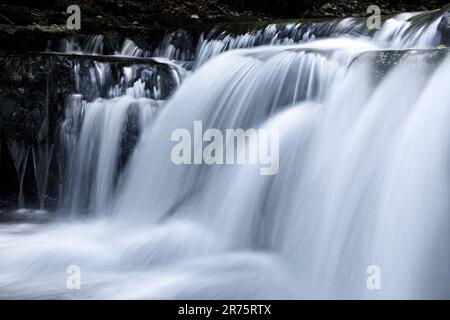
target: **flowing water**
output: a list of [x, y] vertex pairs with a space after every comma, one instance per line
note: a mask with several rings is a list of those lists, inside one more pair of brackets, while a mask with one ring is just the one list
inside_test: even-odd
[[[60, 208], [51, 224], [17, 223], [0, 224], [0, 298], [94, 298], [202, 299], [397, 298], [450, 298], [450, 215], [448, 159], [450, 142], [450, 91], [450, 56], [438, 62], [411, 51], [388, 65], [391, 69], [381, 72], [377, 51], [388, 48], [433, 48], [441, 42], [436, 27], [440, 15], [418, 25], [407, 19], [421, 15], [407, 14], [388, 20], [380, 30], [370, 35], [363, 32], [361, 22], [349, 20], [319, 27], [295, 25], [279, 28], [274, 25], [236, 37], [229, 35], [200, 41], [195, 54], [172, 47], [169, 39], [157, 53], [161, 61], [172, 65], [181, 84], [166, 102], [147, 90], [139, 79], [124, 91], [111, 91], [108, 96], [88, 102], [75, 94], [69, 104], [61, 132], [61, 143], [65, 149], [64, 165], [65, 177]], [[278, 129], [280, 133], [280, 161], [278, 175], [261, 176], [257, 167], [250, 165], [175, 165], [171, 160], [171, 133], [178, 128], [192, 129], [194, 121], [202, 121], [204, 128]], [[130, 116], [137, 119], [137, 147], [122, 168], [120, 158]], [[68, 290], [66, 269], [73, 264], [81, 270], [81, 290]], [[381, 291], [367, 288], [368, 267], [376, 265], [381, 269]], [[145, 50], [139, 50], [128, 40], [120, 54], [142, 55]], [[19, 179], [26, 150], [15, 145]], [[102, 39], [95, 37], [88, 50], [99, 54]], [[69, 41], [68, 50], [80, 49]], [[185, 63], [194, 60], [189, 69]]]
[[11, 156], [13, 160], [14, 166], [16, 170], [16, 174], [18, 179], [19, 188], [18, 199], [18, 208], [20, 209], [24, 207], [23, 183], [24, 183], [25, 172], [27, 165], [28, 158], [29, 152], [29, 148], [22, 142], [20, 142], [13, 140], [8, 141], [8, 145]]

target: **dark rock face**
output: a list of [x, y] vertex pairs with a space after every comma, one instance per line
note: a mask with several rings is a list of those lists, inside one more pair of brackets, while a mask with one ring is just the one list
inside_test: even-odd
[[448, 46], [450, 45], [450, 11], [447, 11], [443, 16], [438, 26], [438, 32], [440, 33], [441, 37], [441, 44]]
[[176, 48], [184, 51], [188, 50], [192, 48], [193, 39], [192, 37], [187, 31], [183, 30], [179, 30], [175, 32], [171, 42], [174, 46]]
[[47, 139], [53, 141], [64, 113], [65, 100], [72, 90], [72, 81], [71, 76], [72, 68], [69, 60], [40, 56], [2, 56], [0, 62], [0, 140], [5, 141], [22, 141], [28, 146], [36, 145]]
[[357, 1], [351, 0], [347, 1], [339, 0], [222, 0], [233, 8], [237, 8], [259, 12], [271, 15], [275, 15], [293, 18], [298, 17], [316, 17], [333, 16], [337, 17], [346, 16], [364, 16], [369, 5], [379, 5], [383, 14], [390, 14], [395, 12], [414, 11], [432, 9], [445, 5], [447, 2], [443, 0], [428, 1], [418, 0], [377, 1], [361, 0]]
[[[39, 145], [43, 142], [51, 141], [50, 144], [54, 144], [54, 139], [60, 120], [64, 115], [65, 100], [71, 90], [71, 64], [67, 61], [39, 56], [33, 57], [4, 55], [0, 59], [0, 139], [3, 145], [2, 151], [3, 165], [0, 173], [3, 187], [5, 192], [12, 192], [17, 189], [17, 179], [13, 163], [8, 164], [7, 155], [9, 150], [7, 146], [14, 142], [23, 143], [27, 149]], [[33, 188], [33, 171], [27, 170], [25, 184]], [[29, 164], [28, 169], [33, 167]]]

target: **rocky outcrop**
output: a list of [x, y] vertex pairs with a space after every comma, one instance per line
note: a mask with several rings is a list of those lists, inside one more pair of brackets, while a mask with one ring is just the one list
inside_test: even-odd
[[370, 69], [374, 71], [372, 74], [373, 78], [374, 83], [379, 83], [382, 78], [393, 68], [400, 64], [407, 63], [411, 66], [413, 66], [418, 69], [423, 69], [426, 73], [431, 74], [436, 67], [447, 57], [449, 57], [450, 49], [444, 48], [440, 49], [430, 49], [414, 50], [416, 49], [398, 50], [372, 51], [368, 51], [361, 54], [354, 59], [351, 64], [350, 67], [357, 65], [359, 63], [370, 63], [373, 67]]
[[444, 13], [438, 26], [438, 32], [440, 33], [441, 37], [441, 42], [443, 45], [450, 46], [450, 12], [448, 11]]
[[411, 11], [419, 11], [435, 9], [446, 4], [448, 1], [440, 0], [429, 1], [417, 0], [387, 1], [353, 0], [255, 0], [224, 0], [223, 2], [229, 4], [231, 8], [243, 10], [250, 10], [256, 12], [262, 12], [266, 14], [293, 18], [298, 17], [327, 17], [332, 16], [336, 17], [349, 16], [365, 16], [368, 7], [372, 5], [378, 5], [382, 11], [382, 15], [387, 15], [400, 12]]

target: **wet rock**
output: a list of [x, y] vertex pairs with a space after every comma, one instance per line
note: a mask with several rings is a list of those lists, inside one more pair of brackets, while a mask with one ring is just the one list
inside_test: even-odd
[[370, 63], [374, 66], [370, 69], [373, 70], [372, 75], [375, 82], [379, 82], [392, 68], [399, 65], [408, 63], [411, 66], [418, 69], [422, 69], [425, 73], [432, 74], [433, 70], [440, 65], [440, 64], [449, 54], [450, 50], [445, 48], [441, 49], [405, 50], [368, 51], [364, 52], [354, 59], [351, 64], [353, 66], [359, 63]]
[[191, 34], [185, 30], [179, 30], [174, 33], [172, 38], [171, 40], [171, 44], [177, 49], [179, 49], [184, 51], [188, 50], [192, 48], [193, 38]]
[[71, 89], [67, 87], [69, 82], [70, 69], [68, 65], [64, 63], [56, 63], [52, 60], [40, 57], [20, 57], [7, 55], [0, 58], [0, 85], [2, 92], [0, 99], [2, 106], [0, 116], [0, 136], [26, 141], [32, 145], [39, 133], [40, 123], [40, 114], [49, 103], [53, 105], [51, 116], [60, 117], [61, 110], [64, 103], [65, 96]]
[[441, 44], [448, 46], [450, 45], [450, 12], [448, 11], [446, 12], [445, 12], [440, 21], [437, 29], [441, 36]]

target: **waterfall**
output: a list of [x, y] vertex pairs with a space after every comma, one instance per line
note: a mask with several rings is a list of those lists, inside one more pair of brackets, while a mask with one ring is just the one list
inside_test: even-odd
[[45, 200], [48, 182], [49, 174], [49, 168], [53, 153], [53, 146], [49, 146], [48, 143], [44, 143], [32, 148], [33, 162], [36, 182], [39, 200], [40, 209], [44, 209], [45, 205]]
[[130, 96], [126, 95], [108, 100], [97, 100], [84, 106], [83, 121], [75, 148], [71, 153], [75, 160], [67, 173], [67, 182], [66, 193], [69, 199], [68, 209], [75, 215], [80, 213], [83, 208], [88, 207], [89, 211], [98, 213], [107, 209], [113, 194], [113, 190], [115, 183], [115, 178], [119, 163], [119, 155], [126, 124], [131, 112], [135, 113], [141, 123], [137, 123], [138, 128], [143, 127], [153, 118], [159, 104], [154, 100], [143, 98], [136, 99]]
[[[442, 12], [403, 14], [387, 20], [381, 30], [369, 33], [361, 19], [347, 19], [320, 24], [271, 25], [239, 35], [213, 32], [196, 42], [184, 31], [169, 34], [155, 53], [158, 61], [170, 67], [169, 77], [178, 84], [171, 95], [162, 95], [164, 76], [150, 71], [137, 74], [136, 68], [125, 67], [113, 81], [110, 65], [92, 68], [91, 85], [107, 89], [89, 99], [76, 92], [70, 97], [60, 135], [63, 152], [61, 168], [64, 176], [59, 216], [72, 218], [37, 226], [32, 224], [15, 224], [0, 231], [0, 297], [33, 298], [266, 299], [383, 299], [450, 298], [450, 214], [448, 167], [450, 102], [450, 60], [447, 49], [421, 50], [441, 43], [437, 28]], [[259, 167], [250, 164], [228, 165], [177, 165], [171, 161], [173, 131], [183, 128], [193, 133], [196, 120], [202, 122], [203, 129], [271, 129], [279, 131], [279, 172], [270, 176], [260, 175]], [[68, 265], [80, 266], [83, 275], [82, 290], [73, 293], [63, 285]], [[22, 186], [28, 148], [16, 142], [8, 142]], [[377, 265], [381, 271], [382, 290], [367, 288], [368, 267]], [[150, 53], [129, 40], [117, 54], [139, 56]], [[89, 51], [100, 50], [99, 37]], [[258, 140], [257, 148], [264, 148], [264, 141]], [[146, 85], [147, 75], [153, 87]]]
[[20, 209], [24, 208], [25, 202], [24, 204], [23, 185], [25, 176], [25, 172], [27, 165], [28, 157], [30, 148], [23, 141], [10, 140], [8, 143], [9, 150], [14, 163], [18, 180], [19, 185], [18, 202], [18, 208]]
[[[305, 52], [301, 47], [286, 48], [282, 47], [262, 48], [258, 50], [230, 52], [207, 64], [185, 82], [166, 105], [155, 123], [142, 139], [147, 147], [133, 158], [125, 185], [119, 200], [117, 212], [126, 213], [128, 220], [133, 213], [139, 215], [139, 219], [146, 218], [157, 219], [184, 201], [191, 191], [201, 188], [201, 181], [207, 168], [185, 166], [177, 167], [169, 161], [172, 144], [170, 140], [161, 138], [168, 137], [175, 128], [191, 128], [194, 120], [201, 120], [210, 128], [250, 128], [264, 120], [272, 114], [297, 102], [304, 100], [321, 100], [333, 81], [338, 81], [345, 67], [345, 62], [349, 63], [351, 55], [346, 59], [338, 53], [334, 54], [335, 59], [326, 57], [332, 53], [320, 51], [327, 43], [317, 42], [318, 51]], [[355, 42], [355, 50], [361, 50], [372, 45], [365, 43]], [[191, 93], [208, 88], [201, 97]], [[348, 46], [350, 42], [334, 42], [338, 46]], [[142, 177], [142, 171], [148, 172], [146, 176]], [[154, 150], [158, 150], [158, 154], [154, 155]]]
[[[122, 169], [142, 131], [155, 116], [158, 110], [164, 103], [163, 99], [171, 89], [167, 89], [168, 84], [178, 86], [185, 75], [181, 67], [161, 59], [156, 62], [168, 67], [164, 71], [159, 66], [137, 65], [117, 67], [108, 62], [94, 62], [89, 65], [87, 75], [87, 95], [73, 94], [66, 107], [66, 118], [61, 127], [60, 140], [63, 157], [60, 161], [61, 174], [63, 178], [61, 189], [61, 202], [65, 212], [72, 216], [77, 216], [108, 211], [107, 205], [112, 206], [110, 202]], [[86, 75], [82, 73], [78, 62], [74, 67], [76, 90], [80, 91], [80, 83]]]
[[[383, 26], [383, 28], [377, 31], [374, 36], [374, 41], [381, 46], [395, 48], [424, 48], [435, 47], [440, 44], [440, 37], [437, 32], [437, 28], [441, 18], [440, 15], [429, 17], [431, 13], [404, 13], [387, 20]], [[431, 22], [424, 23], [423, 19], [428, 17], [431, 18]]]

